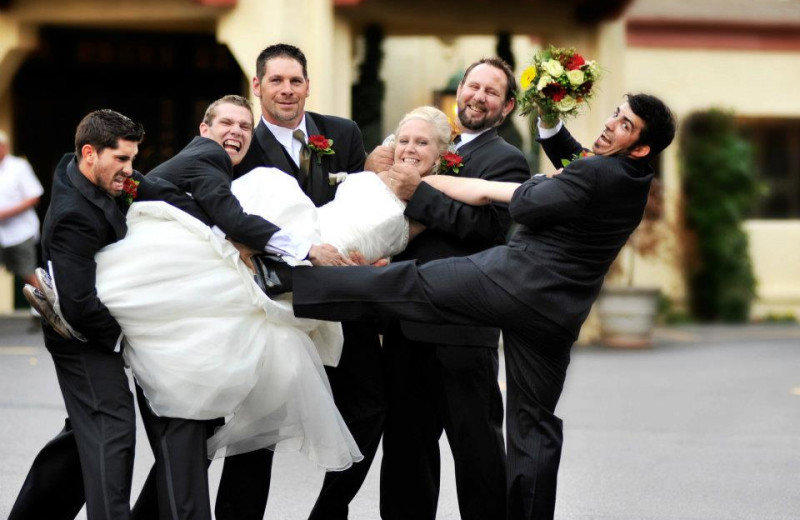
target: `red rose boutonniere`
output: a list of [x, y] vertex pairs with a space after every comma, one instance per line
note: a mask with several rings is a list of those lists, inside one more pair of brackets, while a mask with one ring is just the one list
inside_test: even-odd
[[561, 162], [563, 167], [565, 167], [574, 161], [582, 158], [589, 157], [595, 155], [591, 151], [584, 149], [578, 154], [574, 154], [571, 159], [562, 159]]
[[125, 200], [130, 206], [136, 198], [138, 193], [138, 187], [141, 181], [135, 180], [131, 177], [127, 177], [124, 182], [123, 187], [123, 192]]
[[332, 150], [333, 140], [328, 138], [323, 135], [311, 135], [308, 139], [308, 145], [309, 149], [316, 153], [318, 164], [321, 164], [321, 155], [332, 155], [336, 153]]
[[450, 151], [443, 154], [440, 159], [439, 173], [447, 174], [446, 173], [458, 174], [461, 167], [463, 167], [463, 159], [459, 154]]

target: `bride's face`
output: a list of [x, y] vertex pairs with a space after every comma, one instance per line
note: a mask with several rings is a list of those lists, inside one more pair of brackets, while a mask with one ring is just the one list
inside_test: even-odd
[[432, 125], [425, 121], [417, 119], [412, 119], [403, 124], [398, 131], [394, 159], [395, 163], [401, 163], [409, 164], [415, 167], [421, 176], [425, 176], [431, 173], [435, 162], [440, 157], [434, 131]]

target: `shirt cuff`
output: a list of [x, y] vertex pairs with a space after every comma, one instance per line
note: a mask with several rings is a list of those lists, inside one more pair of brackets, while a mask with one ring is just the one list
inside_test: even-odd
[[310, 241], [294, 237], [289, 233], [281, 229], [274, 233], [270, 238], [265, 249], [267, 252], [277, 254], [283, 256], [288, 256], [301, 261], [307, 258], [311, 245]]
[[537, 125], [538, 129], [539, 139], [547, 139], [552, 137], [560, 131], [563, 126], [563, 122], [559, 120], [554, 128], [543, 128], [541, 125], [541, 120], [540, 117], [537, 121]]

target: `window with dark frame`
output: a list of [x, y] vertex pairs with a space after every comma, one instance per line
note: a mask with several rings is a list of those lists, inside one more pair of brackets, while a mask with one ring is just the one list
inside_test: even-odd
[[744, 137], [753, 144], [753, 160], [758, 179], [766, 185], [768, 191], [757, 204], [750, 217], [758, 219], [800, 219], [800, 119], [770, 118], [740, 118], [738, 122]]

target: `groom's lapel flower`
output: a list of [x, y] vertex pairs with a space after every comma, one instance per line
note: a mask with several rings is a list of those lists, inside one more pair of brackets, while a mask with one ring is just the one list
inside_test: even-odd
[[309, 136], [307, 145], [309, 149], [316, 153], [318, 164], [321, 164], [321, 155], [331, 155], [336, 154], [332, 148], [333, 140], [326, 137], [323, 135], [319, 134]]
[[138, 188], [140, 181], [136, 180], [131, 177], [127, 177], [123, 184], [123, 190], [124, 198], [128, 205], [131, 205], [136, 198], [138, 194]]
[[571, 159], [562, 158], [561, 161], [563, 167], [565, 167], [574, 161], [582, 158], [589, 157], [595, 155], [591, 151], [583, 148], [579, 154], [573, 154]]
[[441, 156], [439, 171], [439, 173], [448, 174], [446, 173], [458, 174], [461, 167], [463, 167], [463, 158], [458, 154], [449, 150]]

